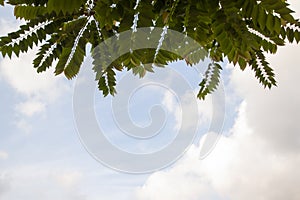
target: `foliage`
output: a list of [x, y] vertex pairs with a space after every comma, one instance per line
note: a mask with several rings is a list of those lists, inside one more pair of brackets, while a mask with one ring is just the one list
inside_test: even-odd
[[[197, 41], [208, 53], [213, 62], [209, 65], [204, 78], [199, 85], [200, 89], [198, 97], [203, 100], [206, 95], [215, 90], [219, 82], [221, 67], [219, 63], [225, 59], [244, 70], [247, 66], [251, 68], [262, 85], [269, 88], [276, 84], [274, 72], [265, 58], [264, 54], [269, 53], [275, 54], [278, 46], [282, 46], [287, 42], [300, 41], [300, 23], [291, 15], [293, 12], [284, 0], [150, 0], [142, 0], [138, 1], [128, 0], [36, 0], [8, 0], [6, 4], [14, 5], [14, 14], [16, 18], [26, 20], [26, 24], [21, 26], [19, 30], [0, 38], [0, 50], [3, 56], [10, 56], [26, 52], [35, 45], [40, 47], [36, 57], [32, 63], [39, 73], [44, 71], [51, 67], [54, 61], [58, 60], [55, 69], [56, 76], [62, 73], [70, 80], [78, 74], [86, 52], [86, 46], [89, 42], [92, 46], [93, 63], [99, 87], [104, 95], [115, 94], [116, 77], [114, 71], [127, 69], [140, 76], [144, 76], [146, 71], [153, 72], [152, 66], [145, 64], [152, 63], [161, 67], [168, 63], [184, 58], [188, 64], [200, 62], [203, 58], [199, 56], [189, 60], [185, 57], [192, 57], [190, 52], [183, 56], [159, 49], [149, 49], [131, 50], [109, 64], [99, 60], [100, 52], [95, 51], [97, 46], [108, 38], [116, 35], [121, 32], [139, 27], [162, 27], [182, 32]], [[4, 5], [4, 0], [0, 0], [0, 4]]]

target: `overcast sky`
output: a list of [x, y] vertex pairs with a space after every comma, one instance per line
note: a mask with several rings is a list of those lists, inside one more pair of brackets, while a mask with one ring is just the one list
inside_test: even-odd
[[[72, 106], [75, 80], [69, 81], [62, 76], [54, 77], [53, 68], [42, 74], [37, 74], [31, 65], [36, 49], [15, 59], [0, 58], [0, 90], [1, 94], [0, 107], [0, 199], [7, 200], [29, 199], [34, 200], [97, 200], [101, 199], [110, 200], [118, 199], [123, 200], [198, 200], [203, 199], [216, 200], [238, 199], [279, 200], [284, 199], [299, 200], [300, 173], [298, 169], [300, 162], [300, 91], [298, 87], [300, 83], [300, 46], [291, 44], [279, 49], [276, 55], [268, 56], [271, 66], [275, 69], [278, 87], [266, 91], [259, 83], [251, 70], [240, 71], [239, 69], [225, 63], [223, 76], [226, 99], [226, 115], [223, 134], [212, 152], [204, 160], [199, 160], [200, 149], [211, 119], [213, 109], [211, 96], [204, 102], [198, 101], [199, 119], [198, 136], [185, 156], [167, 168], [150, 174], [135, 175], [118, 172], [102, 165], [87, 152], [81, 143], [76, 130]], [[137, 124], [144, 125], [150, 122], [147, 113], [152, 104], [162, 104], [170, 118], [165, 128], [166, 136], [152, 139], [147, 145], [128, 139], [118, 131], [109, 110], [110, 97], [103, 99], [98, 92], [95, 96], [95, 112], [102, 127], [108, 138], [116, 145], [129, 151], [152, 151], [163, 147], [174, 137], [173, 133], [180, 124], [176, 100], [169, 91], [165, 91], [160, 88], [153, 87], [145, 92], [141, 91], [132, 102], [131, 117]], [[16, 30], [19, 24], [13, 17], [11, 7], [0, 8], [0, 35]], [[197, 84], [198, 76], [187, 70], [188, 77], [194, 88]], [[290, 5], [300, 17], [300, 1], [292, 0]], [[183, 63], [176, 63], [169, 66], [181, 72]], [[154, 96], [158, 99], [149, 101]]]

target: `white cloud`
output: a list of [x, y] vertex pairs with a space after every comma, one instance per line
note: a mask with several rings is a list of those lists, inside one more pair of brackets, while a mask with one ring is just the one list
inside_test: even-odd
[[[182, 122], [182, 109], [184, 109], [184, 112], [189, 113], [193, 113], [195, 109], [194, 105], [190, 102], [195, 101], [197, 102], [198, 110], [198, 127], [200, 126], [208, 123], [212, 116], [212, 112], [213, 108], [212, 99], [211, 95], [207, 97], [205, 101], [199, 101], [196, 97], [198, 91], [194, 91], [194, 93], [185, 93], [181, 98], [182, 102], [177, 102], [175, 97], [173, 93], [169, 91], [167, 91], [164, 95], [162, 102], [162, 105], [166, 108], [168, 112], [173, 114], [175, 116], [175, 120], [176, 124], [173, 128], [177, 131], [181, 128]], [[185, 130], [189, 130], [189, 128], [194, 126], [194, 121], [191, 121], [191, 123], [186, 122], [187, 126], [186, 124]]]
[[33, 127], [32, 126], [29, 122], [24, 119], [18, 119], [15, 123], [17, 128], [18, 127], [25, 135], [29, 135], [31, 132]]
[[82, 177], [82, 173], [81, 173], [77, 171], [71, 171], [67, 172], [66, 172], [55, 175], [57, 183], [62, 186], [68, 188], [73, 187], [78, 184], [80, 180]]
[[2, 60], [0, 64], [0, 71], [4, 80], [18, 92], [28, 97], [46, 100], [46, 102], [50, 102], [55, 100], [65, 89], [66, 91], [66, 85], [62, 83], [61, 78], [55, 77], [51, 69], [44, 73], [37, 73], [33, 67], [32, 62], [35, 56], [35, 51], [29, 51], [28, 53], [20, 55], [17, 59], [14, 55], [12, 59], [7, 58], [7, 57]]
[[1, 151], [0, 149], [0, 160], [6, 160], [8, 157], [8, 153], [4, 151]]
[[290, 5], [290, 8], [296, 12], [292, 14], [294, 15], [293, 16], [297, 18], [300, 18], [300, 4], [298, 0], [289, 0], [287, 1]]
[[[47, 106], [56, 102], [63, 93], [69, 92], [71, 87], [64, 82], [64, 76], [56, 77], [53, 73], [53, 68], [43, 73], [38, 74], [32, 63], [36, 53], [37, 48], [33, 50], [29, 50], [27, 53], [21, 54], [19, 58], [13, 56], [11, 60], [7, 57], [0, 60], [0, 70], [1, 80], [6, 82], [10, 86], [21, 96], [20, 100], [15, 107], [17, 116], [16, 123], [19, 128], [26, 133], [30, 133], [32, 126], [27, 122], [26, 118], [45, 113]], [[11, 31], [16, 30], [19, 24], [16, 20], [9, 23], [0, 19], [1, 33], [6, 34]]]
[[240, 110], [240, 114], [233, 129], [234, 134], [228, 138], [222, 137], [214, 150], [208, 157], [203, 160], [199, 160], [199, 153], [200, 149], [194, 146], [190, 149], [186, 156], [170, 170], [156, 173], [150, 176], [145, 185], [137, 190], [137, 200], [171, 200], [175, 199], [190, 200], [223, 198], [224, 199], [272, 199], [276, 200], [285, 199], [298, 199], [298, 187], [300, 183], [300, 173], [297, 173], [297, 167], [300, 163], [300, 155], [287, 155], [272, 150], [266, 145], [266, 141], [260, 139], [247, 124], [246, 111], [248, 107], [245, 103]]
[[[286, 199], [295, 200], [299, 199], [300, 174], [298, 168], [300, 164], [300, 129], [299, 125], [300, 113], [300, 92], [299, 88], [300, 82], [299, 76], [300, 72], [300, 46], [288, 45], [287, 47], [281, 48], [275, 56], [268, 56], [271, 65], [275, 70], [278, 86], [269, 91], [259, 84], [251, 70], [241, 71], [234, 68], [231, 78], [231, 87], [244, 101], [239, 108], [239, 114], [231, 131], [233, 133], [228, 137], [221, 137], [216, 147], [209, 156], [202, 160], [198, 160], [200, 148], [193, 146], [184, 158], [177, 163], [171, 169], [152, 174], [143, 186], [136, 190], [136, 200], [167, 200], [180, 199], [184, 200], [203, 199], [238, 199], [249, 200], [256, 199], [260, 200], [267, 199], [277, 200]], [[290, 6], [300, 9], [300, 2], [295, 5]]]
[[22, 102], [16, 105], [16, 110], [20, 112], [24, 115], [30, 117], [36, 114], [37, 114], [41, 113], [45, 111], [45, 104], [36, 100], [29, 100], [26, 102]]
[[166, 92], [165, 93], [162, 101], [162, 105], [168, 110], [168, 112], [173, 114], [175, 118], [176, 127], [175, 125], [174, 130], [177, 131], [180, 129], [181, 125], [182, 112], [180, 104], [181, 103], [183, 102], [176, 102], [176, 98], [175, 98], [173, 93], [169, 91], [168, 91]]
[[23, 23], [23, 21], [10, 20], [4, 19], [0, 19], [1, 28], [0, 30], [0, 34], [1, 36], [13, 31], [16, 31], [21, 23]]
[[272, 67], [274, 67], [278, 83], [278, 87], [275, 87], [269, 91], [264, 89], [253, 77], [253, 73], [248, 70], [243, 73], [238, 70], [234, 70], [231, 80], [232, 80], [233, 87], [236, 87], [239, 95], [246, 99], [248, 104], [247, 115], [249, 125], [257, 132], [260, 132], [259, 137], [264, 140], [268, 140], [271, 148], [289, 153], [300, 150], [300, 127], [295, 125], [299, 124], [300, 114], [300, 108], [299, 104], [300, 100], [300, 91], [298, 87], [300, 84], [300, 80], [298, 76], [300, 73], [299, 61], [300, 46], [291, 45], [290, 46], [280, 49], [277, 55], [270, 57], [269, 58]]
[[[213, 113], [213, 108], [212, 95], [208, 95], [204, 101], [197, 99], [198, 109], [199, 115], [199, 125], [201, 125], [209, 123], [212, 117]], [[198, 90], [194, 92], [195, 97], [198, 93]], [[192, 107], [191, 109], [193, 109]]]
[[165, 91], [164, 97], [162, 101], [162, 103], [166, 108], [169, 112], [173, 112], [175, 109], [176, 103], [175, 105], [175, 100], [173, 96], [173, 93], [169, 91], [167, 91], [166, 93]]
[[[30, 165], [26, 165], [14, 167], [6, 169], [5, 175], [10, 179], [1, 179], [1, 173], [0, 176], [0, 198], [4, 200], [31, 199], [39, 199], [50, 200], [54, 199], [61, 200], [86, 200], [87, 198], [85, 194], [82, 190], [82, 184], [80, 181], [83, 174], [80, 172], [66, 167], [60, 168], [43, 164], [31, 163]], [[1, 190], [3, 190], [3, 193], [1, 197]]]
[[10, 188], [10, 177], [5, 173], [1, 173], [0, 171], [0, 198], [3, 199], [2, 197], [8, 192], [9, 192]]

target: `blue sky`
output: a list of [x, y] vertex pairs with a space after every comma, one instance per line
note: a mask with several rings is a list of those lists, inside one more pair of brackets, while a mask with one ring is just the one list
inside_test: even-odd
[[[210, 123], [213, 108], [211, 96], [204, 102], [198, 101], [199, 121], [197, 138], [185, 156], [167, 168], [153, 173], [137, 175], [118, 172], [104, 166], [93, 158], [85, 149], [79, 139], [74, 119], [73, 100], [75, 80], [69, 81], [62, 76], [55, 77], [52, 69], [43, 74], [37, 74], [31, 64], [35, 54], [35, 50], [18, 58], [0, 58], [0, 90], [1, 94], [0, 107], [0, 199], [7, 200], [29, 199], [86, 200], [104, 199], [109, 200], [161, 200], [182, 199], [182, 200], [221, 199], [299, 199], [298, 187], [300, 178], [297, 167], [300, 163], [300, 129], [298, 125], [300, 117], [300, 93], [298, 88], [300, 81], [298, 77], [300, 70], [299, 46], [293, 44], [279, 49], [278, 54], [268, 58], [276, 73], [279, 87], [265, 91], [249, 69], [243, 72], [233, 66], [224, 64], [223, 80], [226, 97], [226, 115], [223, 135], [210, 155], [202, 160], [198, 160], [201, 147]], [[140, 151], [149, 152], [165, 147], [174, 136], [174, 127], [180, 126], [177, 109], [181, 106], [171, 94], [153, 84], [148, 87], [138, 90], [129, 103], [131, 117], [135, 123], [142, 126], [151, 123], [148, 113], [152, 105], [161, 104], [167, 115], [166, 125], [160, 135], [147, 141], [137, 141], [124, 135], [115, 124], [111, 109], [112, 97], [103, 98], [100, 93], [95, 92], [95, 115], [103, 131], [111, 142], [119, 147], [132, 152]], [[0, 7], [0, 35], [16, 29], [19, 23], [13, 17], [11, 7]], [[199, 74], [191, 68], [187, 68], [180, 62], [167, 66], [174, 71], [184, 72], [184, 76], [191, 85], [192, 89], [196, 91]], [[300, 14], [300, 2], [293, 0], [290, 5]], [[119, 77], [125, 77], [124, 73]]]

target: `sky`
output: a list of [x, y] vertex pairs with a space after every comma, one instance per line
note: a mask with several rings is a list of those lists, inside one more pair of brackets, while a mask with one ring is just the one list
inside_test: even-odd
[[[275, 70], [278, 86], [270, 90], [264, 89], [255, 78], [253, 72], [247, 69], [243, 72], [227, 63], [223, 63], [224, 71], [222, 75], [226, 110], [222, 133], [212, 151], [205, 158], [199, 159], [200, 152], [207, 137], [211, 120], [214, 112], [218, 112], [213, 102], [213, 96], [209, 96], [206, 101], [197, 101], [197, 107], [190, 106], [195, 98], [190, 95], [178, 99], [170, 89], [153, 82], [153, 75], [149, 74], [138, 85], [148, 83], [147, 87], [135, 87], [133, 95], [127, 102], [131, 121], [143, 127], [152, 123], [149, 111], [153, 105], [160, 105], [166, 115], [161, 134], [146, 140], [136, 140], [123, 133], [112, 110], [114, 101], [119, 102], [119, 96], [103, 98], [96, 90], [94, 97], [94, 112], [100, 127], [109, 141], [120, 148], [133, 153], [147, 153], [163, 149], [174, 139], [183, 122], [181, 114], [184, 110], [190, 114], [186, 121], [193, 121], [192, 114], [198, 109], [197, 122], [197, 134], [192, 143], [182, 157], [166, 167], [150, 173], [136, 174], [125, 173], [108, 167], [97, 160], [88, 152], [81, 140], [74, 109], [74, 90], [81, 78], [69, 81], [62, 76], [54, 76], [53, 68], [42, 74], [37, 74], [31, 63], [36, 53], [35, 49], [17, 58], [0, 58], [0, 90], [1, 94], [0, 109], [0, 200], [30, 199], [35, 200], [43, 199], [72, 200], [116, 200], [171, 200], [175, 199], [190, 200], [198, 200], [202, 199], [215, 200], [255, 199], [262, 200], [299, 199], [300, 173], [298, 169], [300, 162], [300, 129], [299, 125], [300, 115], [300, 91], [298, 87], [300, 83], [300, 46], [290, 44], [279, 49], [277, 55], [268, 55], [268, 61]], [[199, 73], [180, 62], [171, 64], [168, 68], [183, 74], [181, 78], [190, 85], [192, 91], [196, 92], [199, 79]], [[0, 36], [16, 29], [20, 24], [13, 17], [11, 7], [0, 7]], [[300, 1], [289, 1], [297, 16], [300, 16]], [[118, 74], [120, 82], [126, 81], [126, 73]], [[176, 74], [171, 74], [170, 79], [176, 81]], [[123, 91], [121, 85], [117, 90], [121, 95]], [[162, 74], [161, 69], [157, 69], [156, 74]], [[88, 58], [85, 66], [90, 66]], [[194, 125], [188, 123], [187, 128]]]

